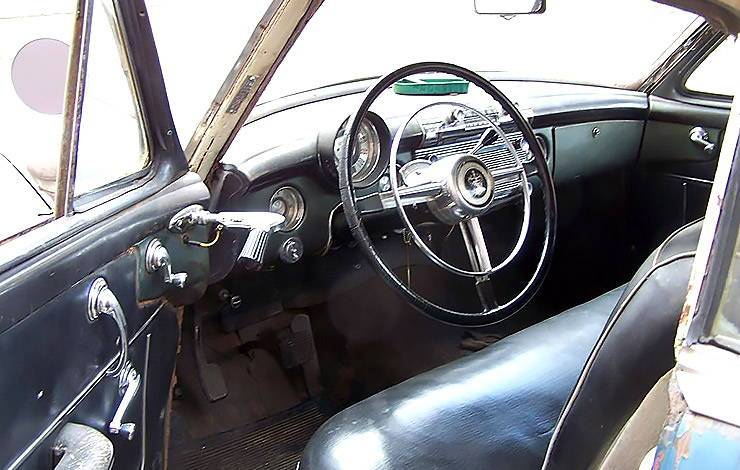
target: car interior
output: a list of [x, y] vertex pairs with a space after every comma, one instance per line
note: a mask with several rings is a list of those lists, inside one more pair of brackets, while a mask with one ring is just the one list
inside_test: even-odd
[[[730, 98], [686, 92], [685, 80], [699, 63], [726, 40], [726, 34], [707, 23], [685, 41], [703, 44], [673, 60], [673, 67], [633, 90], [475, 74], [448, 63], [411, 64], [380, 79], [329, 86], [269, 102], [253, 111], [212, 178], [217, 191], [208, 208], [211, 213], [271, 210], [286, 220], [270, 237], [261, 260], [238, 256], [247, 234], [225, 231], [210, 252], [212, 270], [206, 296], [186, 311], [172, 410], [171, 460], [175, 468], [260, 468], [353, 468], [490, 468], [494, 461], [507, 468], [594, 468], [607, 457], [610, 444], [644, 397], [673, 364], [673, 340], [729, 111]], [[406, 92], [401, 85], [418, 85], [427, 72], [469, 85], [466, 91], [442, 96]], [[450, 184], [462, 170], [469, 179]], [[653, 424], [655, 438], [662, 422]]]
[[[636, 414], [657, 390], [664, 390], [675, 362], [674, 345], [702, 230], [724, 140], [737, 120], [732, 91], [706, 83], [735, 83], [740, 10], [728, 0], [658, 0], [692, 13], [667, 49], [636, 83], [619, 85], [480, 70], [443, 57], [392, 64], [390, 51], [376, 47], [384, 71], [272, 97], [268, 82], [281, 80], [280, 67], [292, 74], [290, 51], [313, 20], [321, 33], [320, 0], [272, 0], [261, 18], [189, 142], [174, 114], [182, 75], [164, 67], [167, 45], [198, 52], [155, 34], [145, 0], [98, 0], [94, 17], [91, 0], [79, 0], [66, 15], [74, 21], [72, 41], [60, 49], [69, 62], [58, 108], [43, 124], [58, 130], [61, 156], [37, 149], [58, 148], [35, 127], [0, 158], [4, 180], [31, 215], [6, 226], [9, 236], [0, 242], [0, 369], [0, 424], [10, 430], [0, 447], [2, 468], [111, 469], [564, 469], [648, 468], [667, 412]], [[546, 1], [471, 0], [463, 6], [479, 27], [491, 18], [512, 28], [521, 17], [547, 18]], [[341, 68], [350, 61], [338, 47], [309, 50]], [[472, 34], [456, 31], [435, 39], [457, 50]], [[14, 151], [26, 141], [38, 164], [23, 166]], [[51, 19], [33, 12], [22, 19], [59, 34]], [[42, 122], [19, 100], [18, 122]], [[640, 42], [622, 25], [621, 49]], [[408, 49], [434, 56], [434, 48], [414, 40]], [[109, 27], [108, 54], [95, 39]], [[108, 61], [116, 65], [117, 94], [107, 92], [113, 80]], [[177, 22], [173, 8], [171, 22], [198, 40], [202, 37]], [[527, 7], [521, 11], [500, 10], [502, 3]], [[307, 69], [306, 83], [322, 74]], [[513, 56], [506, 43], [499, 56]], [[339, 21], [354, 35], [353, 23]]]

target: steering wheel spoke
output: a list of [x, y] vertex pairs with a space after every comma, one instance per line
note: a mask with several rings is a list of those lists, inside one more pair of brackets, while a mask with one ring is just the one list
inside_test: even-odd
[[[490, 256], [478, 217], [459, 223], [472, 269], [476, 271], [490, 271], [492, 267]], [[475, 277], [475, 285], [476, 291], [482, 306], [486, 310], [499, 306], [493, 290], [493, 284], [490, 275], [484, 275]]]
[[[472, 269], [479, 272], [490, 272], [492, 268], [490, 257], [485, 239], [481, 227], [478, 217], [463, 221], [459, 223]], [[482, 278], [487, 276], [478, 276]]]

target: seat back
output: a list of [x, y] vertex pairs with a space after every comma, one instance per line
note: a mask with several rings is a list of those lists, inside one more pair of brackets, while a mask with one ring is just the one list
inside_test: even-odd
[[673, 345], [678, 321], [677, 312], [681, 312], [685, 300], [691, 267], [701, 228], [701, 222], [697, 221], [674, 232], [643, 264], [628, 285], [606, 324], [559, 418], [549, 445], [542, 468], [547, 470], [564, 469], [588, 469], [599, 463], [623, 426], [655, 383], [674, 365]]

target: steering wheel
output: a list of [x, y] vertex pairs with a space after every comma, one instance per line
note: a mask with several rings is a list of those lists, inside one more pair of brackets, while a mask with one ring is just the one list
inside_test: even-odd
[[[478, 74], [457, 65], [438, 62], [425, 62], [405, 66], [386, 75], [367, 91], [360, 106], [348, 121], [345, 141], [341, 149], [337, 164], [342, 205], [352, 235], [374, 268], [390, 287], [421, 312], [441, 322], [461, 326], [486, 326], [503, 321], [521, 309], [537, 292], [550, 265], [555, 241], [557, 210], [554, 186], [544, 153], [536, 139], [532, 127], [512, 102], [496, 87]], [[408, 234], [424, 255], [435, 264], [456, 275], [474, 280], [482, 310], [477, 312], [462, 312], [436, 304], [411, 289], [386, 265], [376, 250], [363, 224], [352, 180], [352, 155], [361, 122], [378, 96], [401, 79], [420, 73], [443, 73], [461, 78], [477, 86], [499, 103], [521, 132], [534, 156], [533, 164], [541, 182], [544, 224], [543, 244], [538, 262], [529, 280], [517, 294], [505, 303], [498, 304], [492, 294], [492, 277], [512, 262], [520, 252], [526, 241], [530, 225], [531, 211], [529, 175], [512, 144], [502, 129], [484, 113], [464, 104], [447, 101], [425, 106], [408, 118], [395, 133], [390, 153], [389, 174], [393, 202]], [[431, 163], [410, 182], [398, 185], [397, 154], [405, 130], [419, 113], [430, 107], [441, 105], [457, 107], [481, 120], [486, 126], [473, 150], [444, 157]], [[513, 180], [523, 200], [521, 229], [516, 243], [502, 262], [492, 265], [484, 235], [478, 218], [487, 214], [497, 207], [512, 202], [511, 192], [497, 192], [497, 184], [505, 182], [510, 189]], [[430, 211], [441, 223], [460, 226], [472, 268], [458, 267], [439, 257], [425, 242], [412, 225], [404, 206], [426, 203]], [[501, 141], [514, 157], [515, 164], [500, 168], [487, 166], [477, 153], [492, 141]]]

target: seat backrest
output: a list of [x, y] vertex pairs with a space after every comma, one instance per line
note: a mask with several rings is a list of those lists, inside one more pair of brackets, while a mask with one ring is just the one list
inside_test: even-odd
[[679, 316], [685, 300], [692, 263], [701, 228], [701, 220], [675, 231], [643, 264], [632, 279], [612, 313], [591, 354], [557, 422], [542, 468], [547, 470], [562, 469], [576, 470], [590, 468], [601, 460], [624, 424], [656, 382], [674, 365], [673, 345]]

